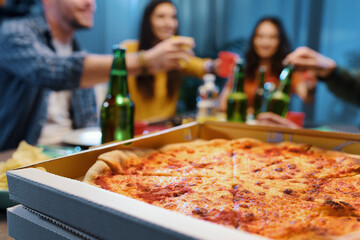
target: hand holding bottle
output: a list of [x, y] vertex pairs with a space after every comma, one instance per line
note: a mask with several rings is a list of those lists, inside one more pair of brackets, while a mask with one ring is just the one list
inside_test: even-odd
[[328, 77], [336, 68], [336, 62], [331, 59], [322, 55], [319, 53], [307, 47], [300, 47], [285, 57], [284, 63], [294, 65], [299, 70], [305, 70], [312, 69], [316, 71], [317, 76], [324, 78]]
[[186, 37], [177, 37], [175, 38], [171, 38], [163, 41], [158, 44], [154, 47], [144, 52], [144, 56], [146, 60], [148, 72], [151, 74], [161, 71], [167, 71], [177, 69], [183, 69], [182, 61], [189, 62], [189, 57], [193, 55], [192, 49], [194, 46], [194, 42], [192, 38]]

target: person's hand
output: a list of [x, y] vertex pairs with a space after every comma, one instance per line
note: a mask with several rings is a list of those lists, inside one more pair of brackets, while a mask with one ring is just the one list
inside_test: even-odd
[[299, 79], [296, 83], [294, 87], [294, 92], [299, 96], [301, 100], [308, 104], [313, 102], [314, 101], [315, 91], [317, 83], [316, 71], [312, 70], [305, 70], [307, 71], [297, 72]]
[[182, 69], [184, 65], [182, 64], [184, 61], [187, 62], [189, 61], [189, 57], [193, 55], [192, 49], [194, 46], [194, 42], [192, 38], [186, 37], [177, 37], [175, 38], [171, 38], [163, 41], [158, 44], [144, 53], [145, 59], [146, 57], [147, 66], [149, 73], [155, 73], [161, 71], [178, 70]]
[[279, 127], [286, 127], [295, 129], [299, 129], [300, 127], [293, 122], [274, 113], [270, 112], [266, 112], [258, 114], [256, 119], [258, 125], [272, 126]]
[[328, 77], [335, 69], [336, 65], [335, 61], [307, 47], [300, 47], [285, 57], [284, 62], [286, 64], [291, 64], [295, 66], [299, 71], [312, 69], [315, 70], [317, 76], [324, 78]]

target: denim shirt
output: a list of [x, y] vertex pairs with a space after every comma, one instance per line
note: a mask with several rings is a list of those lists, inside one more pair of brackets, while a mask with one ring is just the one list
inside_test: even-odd
[[39, 138], [42, 128], [46, 121], [47, 113], [48, 98], [50, 90], [71, 90], [72, 95], [70, 104], [71, 108], [71, 116], [73, 123], [73, 128], [82, 128], [98, 125], [95, 94], [93, 88], [83, 89], [79, 87], [83, 66], [84, 59], [86, 52], [80, 51], [75, 41], [73, 44], [73, 54], [68, 57], [61, 57], [56, 54], [51, 42], [51, 36], [49, 28], [43, 16], [33, 16], [24, 18], [8, 20], [3, 22], [0, 29], [0, 150], [16, 148], [21, 140], [25, 140], [31, 144], [36, 144]]

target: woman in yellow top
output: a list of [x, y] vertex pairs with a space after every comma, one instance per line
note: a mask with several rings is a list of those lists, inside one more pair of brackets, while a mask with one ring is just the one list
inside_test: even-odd
[[142, 66], [142, 70], [140, 74], [136, 76], [129, 76], [128, 81], [130, 96], [135, 105], [135, 120], [159, 121], [175, 115], [181, 81], [181, 75], [184, 74], [201, 78], [205, 73], [213, 71], [213, 61], [210, 59], [203, 59], [192, 56], [188, 56], [187, 62], [177, 60], [177, 64], [167, 71], [156, 71], [148, 66], [152, 64], [149, 60], [148, 56], [152, 54], [151, 49], [158, 47], [168, 47], [163, 42], [170, 41], [178, 41], [178, 38], [171, 38], [177, 34], [178, 27], [177, 10], [173, 3], [169, 0], [153, 0], [145, 9], [141, 25], [139, 41], [125, 41], [122, 45], [126, 47], [128, 53], [138, 52], [138, 61]]

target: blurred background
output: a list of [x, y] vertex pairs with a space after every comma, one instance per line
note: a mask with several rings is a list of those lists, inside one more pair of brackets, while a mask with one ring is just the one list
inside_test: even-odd
[[[358, 12], [360, 8], [360, 1], [355, 0], [219, 0], [173, 0], [179, 10], [180, 34], [193, 37], [196, 43], [195, 54], [201, 57], [216, 57], [219, 51], [225, 50], [237, 52], [242, 58], [252, 31], [257, 21], [261, 18], [268, 15], [277, 16], [282, 20], [293, 49], [305, 45], [335, 60], [341, 66], [353, 71], [360, 69], [360, 24], [360, 16]], [[87, 51], [95, 53], [110, 53], [112, 44], [128, 39], [137, 39], [141, 15], [145, 6], [150, 0], [97, 0], [97, 10], [95, 16], [95, 26], [90, 30], [84, 30], [77, 34], [79, 40]], [[319, 82], [316, 89], [314, 104], [304, 104], [294, 95], [291, 102], [291, 111], [302, 111], [306, 113], [305, 125], [338, 124], [360, 125], [360, 108], [334, 96], [323, 83]], [[183, 82], [182, 88], [187, 90], [181, 92], [181, 98], [178, 105], [178, 112], [196, 110], [196, 91], [201, 82], [186, 77]], [[38, 6], [39, 0], [7, 0], [7, 8], [21, 12], [31, 11], [36, 12], [41, 11]], [[217, 79], [218, 86], [222, 87], [226, 79]]]

